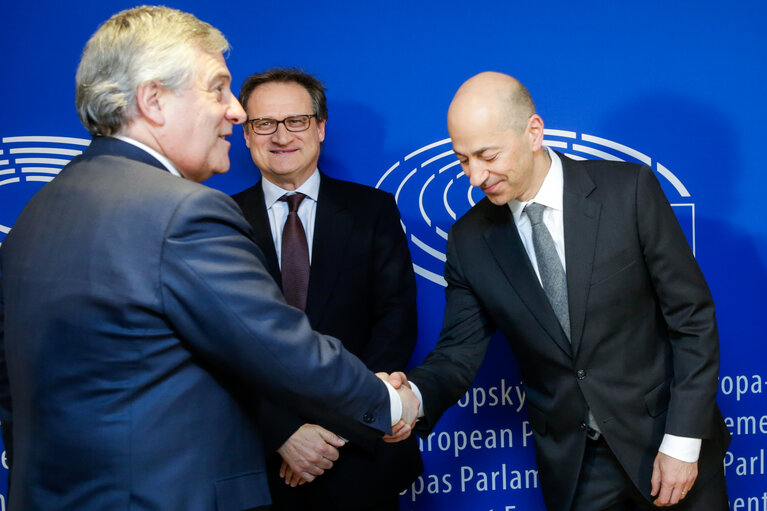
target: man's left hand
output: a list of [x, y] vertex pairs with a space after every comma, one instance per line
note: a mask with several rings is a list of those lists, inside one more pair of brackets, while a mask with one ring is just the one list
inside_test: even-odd
[[293, 471], [289, 464], [283, 459], [280, 470], [280, 477], [282, 477], [287, 485], [294, 487], [305, 484], [305, 483], [310, 482], [301, 477], [301, 475]]
[[674, 505], [681, 501], [692, 488], [698, 473], [697, 462], [685, 462], [659, 452], [655, 459], [653, 467], [651, 496], [655, 497], [654, 506], [665, 507]]
[[[295, 432], [285, 442], [277, 451], [285, 462], [281, 467], [280, 474], [290, 486], [296, 486], [301, 481], [310, 482], [333, 466], [333, 462], [337, 460], [339, 456], [338, 448], [344, 445], [345, 441], [330, 431], [316, 424], [304, 424]], [[286, 472], [286, 465], [290, 468], [290, 472]]]

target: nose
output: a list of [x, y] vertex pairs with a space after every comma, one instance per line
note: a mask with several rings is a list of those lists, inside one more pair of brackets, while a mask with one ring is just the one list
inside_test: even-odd
[[247, 118], [247, 115], [240, 103], [230, 91], [230, 102], [226, 114], [227, 118], [234, 124], [240, 124], [244, 123]]
[[464, 173], [469, 177], [470, 183], [473, 187], [480, 187], [484, 183], [487, 178], [487, 174], [486, 170], [482, 168], [481, 163], [470, 160], [464, 167]]
[[292, 136], [291, 132], [289, 132], [285, 126], [284, 122], [277, 124], [277, 130], [270, 136], [273, 142], [279, 145], [285, 145], [291, 140]]

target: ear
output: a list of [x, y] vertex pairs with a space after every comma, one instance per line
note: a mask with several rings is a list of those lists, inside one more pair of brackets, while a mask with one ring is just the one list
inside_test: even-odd
[[528, 132], [533, 151], [537, 151], [541, 149], [544, 136], [544, 123], [542, 118], [537, 114], [532, 114], [528, 121]]
[[165, 117], [162, 106], [161, 96], [168, 92], [153, 81], [141, 83], [137, 89], [136, 98], [139, 115], [149, 121], [153, 124], [161, 126], [165, 124]]
[[326, 120], [322, 120], [322, 121], [317, 123], [318, 127], [318, 131], [319, 139], [320, 142], [323, 142], [325, 137], [325, 132]]

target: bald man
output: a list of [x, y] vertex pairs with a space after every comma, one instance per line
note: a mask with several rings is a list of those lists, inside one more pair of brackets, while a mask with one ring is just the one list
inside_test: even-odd
[[[420, 390], [422, 407], [418, 433], [428, 434], [443, 413], [467, 391], [477, 373], [494, 330], [503, 332], [518, 359], [527, 392], [527, 412], [534, 434], [541, 486], [547, 509], [554, 511], [629, 511], [671, 506], [687, 510], [728, 510], [722, 460], [730, 438], [715, 401], [719, 360], [718, 338], [713, 301], [705, 281], [672, 210], [650, 168], [632, 163], [604, 161], [576, 161], [543, 146], [544, 125], [526, 88], [511, 76], [484, 72], [461, 85], [448, 111], [448, 128], [456, 154], [469, 181], [487, 196], [453, 225], [447, 243], [445, 320], [438, 344], [422, 365], [409, 372], [409, 382]], [[404, 380], [402, 373], [391, 376], [393, 381]]]

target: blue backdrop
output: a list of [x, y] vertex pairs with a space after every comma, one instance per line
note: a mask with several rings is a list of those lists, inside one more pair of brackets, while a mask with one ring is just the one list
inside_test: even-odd
[[[464, 1], [378, 2], [209, 2], [168, 1], [223, 30], [233, 46], [228, 62], [234, 77], [235, 94], [245, 76], [271, 66], [297, 66], [317, 75], [327, 85], [330, 114], [320, 167], [333, 176], [376, 186], [396, 194], [418, 275], [420, 335], [412, 363], [419, 363], [437, 340], [445, 298], [441, 279], [446, 233], [451, 223], [481, 197], [460, 174], [446, 137], [445, 114], [452, 95], [465, 79], [482, 70], [496, 70], [513, 74], [529, 87], [547, 127], [546, 142], [573, 156], [646, 161], [657, 172], [687, 234], [716, 300], [721, 336], [720, 403], [734, 437], [725, 462], [732, 510], [767, 511], [767, 398], [763, 324], [767, 257], [765, 190], [767, 185], [760, 149], [764, 135], [767, 36], [764, 31], [767, 7], [763, 2], [564, 2]], [[74, 110], [74, 74], [83, 45], [101, 21], [134, 3], [42, 0], [32, 4], [8, 1], [0, 5], [0, 47], [3, 51], [0, 96], [0, 243], [26, 201], [89, 141]], [[543, 510], [519, 373], [507, 345], [496, 339], [472, 391], [446, 414], [433, 435], [421, 443], [427, 470], [402, 497], [403, 510]], [[237, 127], [233, 139], [231, 172], [207, 182], [230, 194], [250, 186], [258, 177]]]

